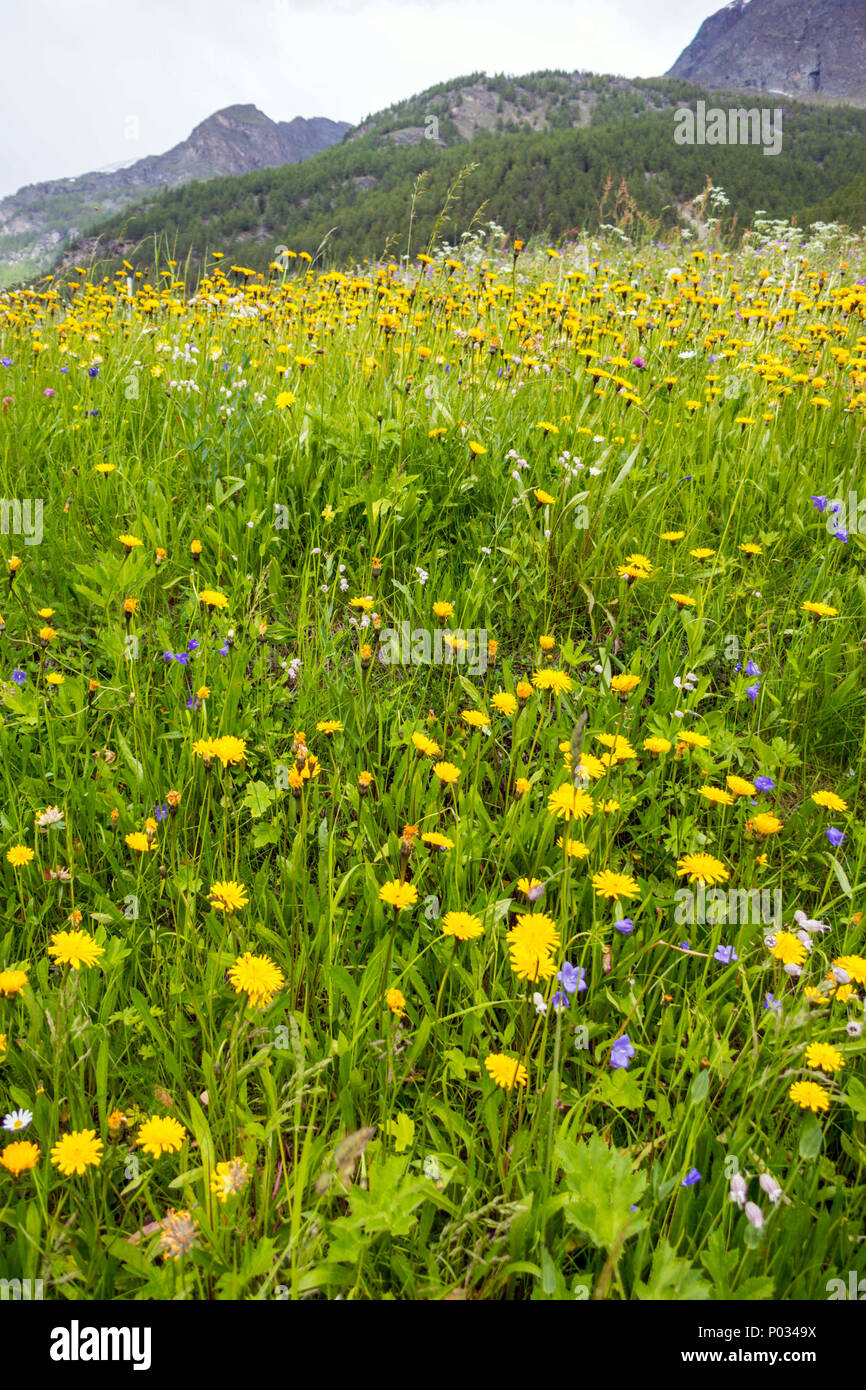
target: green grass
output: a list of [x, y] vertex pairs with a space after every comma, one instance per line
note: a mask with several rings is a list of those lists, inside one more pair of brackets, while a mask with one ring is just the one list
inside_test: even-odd
[[[772, 250], [677, 263], [695, 280], [671, 281], [672, 251], [599, 245], [584, 271], [571, 251], [429, 274], [382, 272], [381, 283], [293, 278], [245, 296], [265, 311], [234, 319], [230, 273], [203, 286], [224, 301], [185, 303], [182, 292], [91, 288], [62, 300], [0, 300], [1, 479], [4, 497], [44, 499], [42, 544], [4, 534], [2, 554], [21, 558], [3, 606], [0, 967], [27, 970], [27, 988], [1, 1003], [3, 1109], [29, 1108], [39, 1162], [18, 1177], [0, 1170], [5, 1277], [43, 1277], [50, 1298], [527, 1298], [824, 1299], [827, 1280], [863, 1270], [861, 1223], [866, 1112], [861, 1041], [845, 1029], [863, 1016], [862, 980], [847, 1000], [808, 1001], [837, 957], [863, 952], [864, 536], [835, 541], [809, 497], [846, 498], [863, 477], [858, 368], [865, 302], [860, 243], [795, 262]], [[696, 851], [720, 858], [735, 889], [781, 891], [786, 930], [798, 909], [827, 923], [796, 981], [768, 951], [761, 923], [680, 923], [677, 860]], [[382, 628], [437, 629], [434, 601], [453, 603], [452, 628], [486, 630], [499, 649], [484, 673], [459, 664], [363, 667], [357, 597], [371, 597]], [[568, 828], [589, 854], [566, 859], [547, 798], [570, 777], [563, 751], [586, 709], [583, 753], [604, 754], [598, 734], [623, 737], [636, 753], [589, 783], [593, 814]], [[557, 982], [517, 979], [505, 933], [524, 911], [549, 914], [560, 937], [553, 964], [583, 967], [587, 987], [559, 1014], [549, 1003]], [[263, 1009], [235, 993], [226, 973], [244, 951], [269, 957], [285, 981]], [[105, 952], [91, 969], [53, 965], [45, 948], [74, 910]], [[100, 1165], [67, 1177], [49, 1160], [60, 1135], [88, 1129], [103, 1139]], [[548, 665], [569, 675], [571, 687], [556, 697], [537, 690], [505, 716], [490, 701]], [[175, 1117], [187, 1133], [181, 1150], [153, 1159], [137, 1143], [142, 1118]], [[159, 1253], [169, 1209], [186, 1209], [198, 1225], [196, 1248], [176, 1261]], [[774, 790], [715, 807], [697, 792], [730, 776], [773, 778]], [[411, 734], [430, 737], [461, 771], [454, 792], [439, 787]], [[244, 762], [207, 767], [192, 744], [228, 734], [246, 741]], [[223, 1205], [209, 1189], [216, 1163], [244, 1160], [250, 1181]], [[597, 897], [591, 877], [604, 869], [635, 877], [638, 896], [615, 903]], [[483, 1065], [492, 1052], [526, 1064], [528, 1085], [498, 1089]], [[173, 789], [181, 795], [143, 855], [125, 844]], [[484, 935], [456, 945], [441, 934], [446, 911], [476, 914]], [[321, 770], [295, 794], [288, 784], [301, 731]], [[212, 883], [240, 882], [249, 901], [232, 916], [209, 906]], [[815, 1118], [788, 1098], [792, 1082], [821, 1084], [830, 1108]], [[825, 1078], [806, 1066], [806, 1046], [834, 1044], [846, 1066]], [[738, 1170], [767, 1222], [757, 1231], [728, 1196]], [[452, 849], [400, 848], [404, 824], [449, 837]], [[378, 894], [394, 878], [412, 883], [418, 902], [397, 913]], [[634, 551], [652, 561], [651, 573], [628, 584], [616, 571]], [[764, 839], [746, 824], [757, 812], [776, 812], [784, 828]], [[610, 1067], [612, 1044], [627, 1033], [636, 1052], [627, 1070]], [[751, 659], [762, 669], [755, 702], [734, 665]], [[819, 787], [837, 792], [848, 811], [828, 813], [810, 800]], [[705, 734], [710, 747], [676, 753], [682, 730]], [[544, 897], [529, 909], [517, 881], [541, 879]], [[595, 365], [629, 383], [632, 399], [586, 369]], [[769, 1172], [785, 1194], [772, 1206], [757, 1184]], [[197, 600], [207, 587], [228, 599], [212, 616]], [[48, 805], [63, 812], [62, 829], [34, 826]], [[37, 852], [17, 869], [4, 852], [21, 843]], [[609, 682], [626, 672], [640, 681], [623, 699]], [[489, 734], [461, 719], [472, 708], [489, 713]], [[838, 616], [809, 618], [803, 601], [831, 604]], [[654, 734], [675, 744], [660, 756], [641, 747]], [[402, 1019], [384, 1001], [391, 987], [406, 998]]]

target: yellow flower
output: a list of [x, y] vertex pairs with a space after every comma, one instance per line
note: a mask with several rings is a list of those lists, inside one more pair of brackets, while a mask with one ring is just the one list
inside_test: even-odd
[[421, 837], [422, 841], [433, 849], [444, 851], [449, 850], [454, 848], [454, 842], [448, 837], [438, 832], [426, 832]]
[[318, 722], [316, 727], [317, 731], [325, 734], [329, 736], [335, 733], [344, 731], [344, 726], [339, 720], [326, 720]]
[[213, 741], [212, 745], [213, 753], [221, 762], [224, 767], [243, 762], [246, 756], [246, 741], [230, 735], [225, 735]]
[[548, 811], [558, 818], [562, 818], [567, 822], [574, 818], [581, 820], [585, 819], [592, 811], [594, 803], [592, 798], [585, 790], [573, 787], [571, 783], [566, 782], [562, 784], [551, 793], [548, 800]]
[[712, 803], [725, 806], [734, 804], [734, 798], [731, 793], [722, 789], [712, 786], [703, 786], [698, 789], [699, 794]]
[[238, 1195], [243, 1189], [249, 1179], [249, 1171], [246, 1162], [237, 1158], [230, 1161], [217, 1164], [210, 1181], [211, 1192], [215, 1194], [220, 1202], [225, 1204], [229, 1197]]
[[386, 991], [385, 1000], [386, 1005], [395, 1016], [402, 1017], [406, 1011], [406, 999], [402, 992], [397, 987], [391, 987]]
[[677, 752], [698, 748], [707, 749], [711, 746], [711, 740], [706, 736], [694, 731], [681, 731], [677, 737]]
[[83, 1175], [90, 1166], [96, 1167], [100, 1165], [103, 1146], [101, 1139], [96, 1136], [95, 1130], [87, 1130], [70, 1132], [62, 1136], [51, 1150], [51, 1163], [58, 1168], [64, 1176]]
[[663, 737], [651, 736], [644, 740], [642, 746], [645, 751], [655, 754], [660, 754], [669, 752], [672, 746], [671, 742]]
[[810, 1081], [800, 1081], [792, 1084], [789, 1090], [789, 1098], [803, 1109], [809, 1109], [815, 1113], [828, 1110], [830, 1105], [830, 1098], [828, 1092], [818, 1084]]
[[466, 912], [456, 911], [449, 911], [442, 919], [442, 934], [463, 941], [471, 940], [481, 936], [484, 930], [481, 920], [476, 916]]
[[412, 733], [412, 741], [417, 751], [425, 755], [432, 756], [439, 754], [441, 750], [438, 744], [421, 733]]
[[153, 1115], [141, 1124], [136, 1143], [155, 1159], [159, 1159], [163, 1153], [179, 1151], [187, 1137], [187, 1131], [181, 1123], [173, 1117]]
[[246, 993], [251, 1005], [258, 1007], [266, 1007], [285, 982], [283, 972], [266, 956], [244, 952], [228, 970], [229, 980], [237, 994]]
[[119, 542], [125, 547], [128, 555], [133, 548], [142, 547], [143, 542], [134, 536], [125, 533], [118, 536]]
[[0, 1164], [14, 1176], [18, 1176], [22, 1173], [31, 1169], [36, 1165], [40, 1155], [39, 1145], [29, 1141], [16, 1141], [6, 1146], [0, 1153]]
[[727, 786], [735, 796], [754, 796], [756, 792], [754, 784], [736, 775], [727, 775], [726, 780]]
[[379, 900], [399, 911], [415, 905], [418, 899], [417, 890], [414, 885], [396, 879], [387, 882], [379, 888]]
[[491, 703], [496, 710], [506, 716], [510, 716], [514, 714], [518, 707], [517, 699], [509, 693], [505, 692], [498, 692], [492, 696]]
[[772, 956], [784, 964], [792, 964], [801, 965], [807, 957], [807, 949], [795, 934], [785, 931], [780, 931], [776, 937], [775, 943], [771, 950]]
[[155, 846], [144, 832], [131, 832], [125, 836], [125, 842], [130, 849], [138, 853], [144, 853], [155, 849]]
[[541, 489], [535, 489], [534, 492], [535, 498], [539, 505], [551, 505], [555, 503], [555, 498], [545, 491]]
[[845, 1060], [841, 1052], [830, 1044], [818, 1043], [812, 1043], [806, 1049], [805, 1055], [807, 1064], [810, 1068], [831, 1074], [845, 1066]]
[[821, 602], [817, 603], [806, 601], [801, 606], [801, 611], [813, 614], [816, 618], [838, 616], [838, 610]]
[[848, 807], [847, 802], [831, 791], [826, 790], [822, 790], [812, 794], [811, 799], [816, 805], [822, 808], [834, 811], [842, 812], [847, 811]]
[[447, 601], [438, 601], [433, 603], [433, 612], [440, 620], [444, 620], [452, 616], [454, 612], [454, 607], [452, 603]]
[[213, 609], [225, 609], [228, 605], [228, 600], [226, 596], [220, 592], [212, 589], [207, 588], [200, 591], [199, 596], [199, 603]]
[[592, 884], [598, 897], [610, 899], [625, 899], [638, 897], [640, 892], [637, 882], [632, 876], [619, 874], [606, 869], [592, 876]]
[[243, 885], [235, 881], [218, 881], [213, 884], [209, 891], [208, 898], [214, 910], [224, 912], [228, 915], [232, 915], [240, 909], [248, 905], [248, 900]]
[[460, 771], [453, 763], [446, 761], [442, 761], [433, 765], [433, 774], [444, 784], [452, 784], [456, 782], [460, 775]]
[[485, 1068], [492, 1079], [501, 1088], [510, 1090], [516, 1085], [526, 1086], [528, 1082], [528, 1074], [524, 1065], [517, 1059], [501, 1053], [490, 1053], [485, 1059]]
[[573, 687], [573, 682], [567, 673], [552, 669], [545, 669], [536, 672], [533, 676], [532, 683], [536, 689], [550, 691], [558, 695], [569, 692]]
[[681, 531], [667, 531], [660, 534], [660, 538], [665, 541], [673, 543], [683, 539], [685, 532]]
[[778, 833], [783, 827], [783, 823], [774, 815], [770, 813], [761, 813], [746, 821], [746, 830], [753, 830], [763, 836], [767, 836]]
[[478, 728], [489, 727], [490, 723], [490, 717], [484, 711], [466, 710], [461, 713], [462, 720], [471, 727]]
[[34, 856], [34, 851], [26, 846], [20, 845], [14, 845], [8, 850], [6, 856], [7, 861], [14, 867], [21, 867], [30, 863]]
[[832, 964], [834, 968], [844, 971], [855, 984], [866, 985], [866, 961], [863, 957], [856, 955], [846, 955], [835, 958]]
[[82, 964], [88, 967], [93, 966], [104, 953], [105, 948], [99, 945], [88, 933], [76, 930], [53, 933], [47, 952], [54, 960], [56, 964], [66, 964], [77, 971]]
[[618, 693], [626, 695], [635, 689], [640, 683], [640, 678], [636, 675], [628, 673], [626, 674], [619, 674], [613, 677], [610, 682], [611, 689]]
[[295, 403], [297, 398], [292, 392], [287, 390], [277, 394], [275, 402], [276, 407], [281, 410], [291, 407]]
[[5, 969], [0, 972], [0, 996], [7, 998], [14, 998], [17, 994], [21, 993], [27, 984], [28, 976], [26, 971], [15, 969]]
[[705, 886], [711, 885], [725, 881], [731, 877], [729, 871], [721, 861], [706, 853], [695, 853], [686, 855], [677, 862], [677, 871], [679, 876], [687, 876], [690, 882], [696, 882]]
[[[587, 846], [582, 841], [569, 839], [566, 843], [565, 848], [568, 857], [583, 858], [587, 857], [589, 851]], [[558, 837], [556, 842], [558, 847], [563, 848], [563, 841], [562, 837]]]

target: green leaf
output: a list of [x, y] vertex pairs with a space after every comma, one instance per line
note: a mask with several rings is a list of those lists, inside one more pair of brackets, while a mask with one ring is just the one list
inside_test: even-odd
[[617, 1250], [624, 1239], [637, 1233], [647, 1225], [646, 1214], [629, 1210], [642, 1198], [646, 1185], [646, 1174], [632, 1172], [632, 1161], [629, 1153], [609, 1148], [598, 1134], [578, 1144], [560, 1139], [557, 1144], [557, 1151], [563, 1167], [569, 1198], [563, 1209], [567, 1220], [587, 1235], [596, 1245], [611, 1251]]
[[666, 1301], [704, 1301], [710, 1298], [711, 1287], [685, 1258], [680, 1258], [666, 1239], [656, 1246], [653, 1256], [650, 1276], [648, 1282], [636, 1281], [633, 1295], [637, 1300]]

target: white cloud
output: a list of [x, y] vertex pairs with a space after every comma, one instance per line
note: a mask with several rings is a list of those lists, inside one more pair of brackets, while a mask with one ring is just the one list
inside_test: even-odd
[[253, 102], [274, 119], [321, 115], [352, 122], [436, 83], [473, 71], [524, 73], [544, 68], [577, 69], [650, 76], [666, 70], [720, 0], [526, 0], [251, 0], [131, 0], [29, 0], [24, 4], [3, 6], [4, 75], [0, 90], [0, 197], [25, 183], [66, 176], [160, 152], [186, 137], [191, 129], [214, 110], [238, 102]]

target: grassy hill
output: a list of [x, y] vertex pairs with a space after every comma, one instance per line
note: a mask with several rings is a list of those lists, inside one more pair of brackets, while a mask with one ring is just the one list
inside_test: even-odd
[[[102, 259], [108, 267], [123, 257], [140, 267], [153, 262], [155, 236], [176, 260], [197, 262], [209, 247], [256, 271], [265, 271], [281, 244], [334, 263], [420, 250], [435, 235], [456, 243], [480, 210], [515, 235], [563, 238], [576, 228], [593, 229], [609, 221], [654, 235], [678, 225], [688, 204], [711, 182], [727, 192], [726, 228], [744, 230], [759, 207], [772, 217], [829, 217], [834, 194], [866, 174], [866, 112], [849, 108], [816, 108], [784, 102], [783, 152], [769, 159], [758, 146], [681, 146], [674, 142], [673, 108], [703, 98], [711, 106], [723, 100], [687, 83], [665, 79], [644, 82], [587, 75], [542, 73], [518, 80], [472, 76], [432, 89], [363, 123], [341, 143], [301, 164], [183, 186], [114, 218], [72, 248], [62, 264]], [[439, 214], [458, 180], [445, 222]]]

